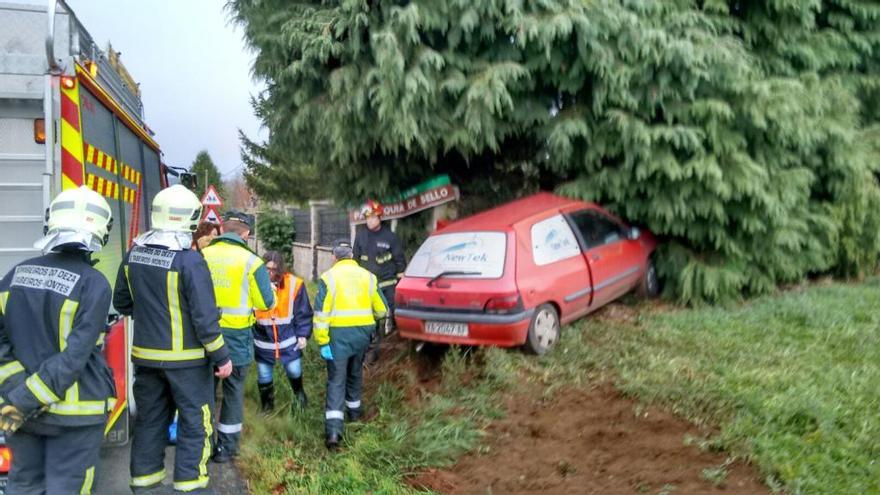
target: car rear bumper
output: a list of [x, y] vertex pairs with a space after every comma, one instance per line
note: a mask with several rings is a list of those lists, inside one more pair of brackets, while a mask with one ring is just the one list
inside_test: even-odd
[[[400, 337], [408, 339], [447, 344], [470, 345], [484, 345], [504, 347], [512, 347], [519, 346], [525, 343], [527, 332], [534, 310], [528, 310], [508, 315], [474, 314], [401, 309], [395, 310], [395, 319]], [[426, 333], [425, 328], [426, 321], [432, 321], [456, 323], [466, 323], [468, 327], [468, 335], [464, 337]]]

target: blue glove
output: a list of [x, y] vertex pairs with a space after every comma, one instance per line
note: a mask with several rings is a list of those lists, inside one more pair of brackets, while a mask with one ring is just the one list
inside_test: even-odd
[[334, 359], [329, 343], [328, 345], [324, 345], [320, 347], [320, 353], [322, 358], [328, 361], [332, 361]]
[[169, 442], [173, 444], [177, 444], [177, 436], [178, 418], [176, 413], [174, 419], [169, 426]]

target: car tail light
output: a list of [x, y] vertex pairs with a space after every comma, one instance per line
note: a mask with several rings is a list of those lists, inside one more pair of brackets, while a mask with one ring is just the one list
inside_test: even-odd
[[0, 446], [0, 473], [7, 473], [9, 472], [12, 460], [12, 453], [8, 446]]
[[484, 311], [488, 313], [508, 313], [522, 310], [523, 304], [519, 294], [514, 294], [512, 295], [500, 296], [491, 298], [487, 301], [484, 307]]
[[399, 291], [396, 291], [394, 301], [395, 308], [399, 308], [407, 306], [408, 298], [404, 294]]

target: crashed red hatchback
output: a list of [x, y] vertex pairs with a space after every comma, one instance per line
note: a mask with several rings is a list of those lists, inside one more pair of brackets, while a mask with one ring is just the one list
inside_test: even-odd
[[397, 288], [395, 318], [401, 336], [408, 339], [438, 343], [470, 345], [521, 346], [535, 354], [543, 354], [558, 343], [561, 325], [583, 316], [635, 289], [648, 296], [655, 296], [659, 290], [658, 276], [651, 257], [657, 243], [651, 233], [628, 225], [595, 204], [569, 199], [548, 193], [539, 193], [457, 221], [430, 235], [411, 260]]

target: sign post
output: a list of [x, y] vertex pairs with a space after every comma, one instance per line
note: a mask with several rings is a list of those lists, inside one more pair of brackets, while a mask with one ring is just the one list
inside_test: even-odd
[[214, 185], [209, 185], [206, 191], [201, 200], [201, 203], [205, 206], [221, 207], [224, 204], [218, 193]]
[[222, 224], [222, 219], [212, 205], [205, 208], [206, 212], [203, 219], [203, 220], [218, 224]]
[[217, 209], [223, 205], [222, 199], [217, 192], [215, 187], [212, 185], [208, 185], [207, 189], [200, 202], [205, 206], [203, 214], [203, 220], [218, 224], [223, 224]]
[[[452, 184], [448, 176], [443, 175], [434, 178], [409, 189], [389, 202], [383, 203], [383, 220], [391, 220], [405, 217], [420, 211], [447, 203], [459, 199], [459, 188]], [[365, 223], [365, 219], [357, 209], [349, 212], [349, 222], [354, 225]]]

